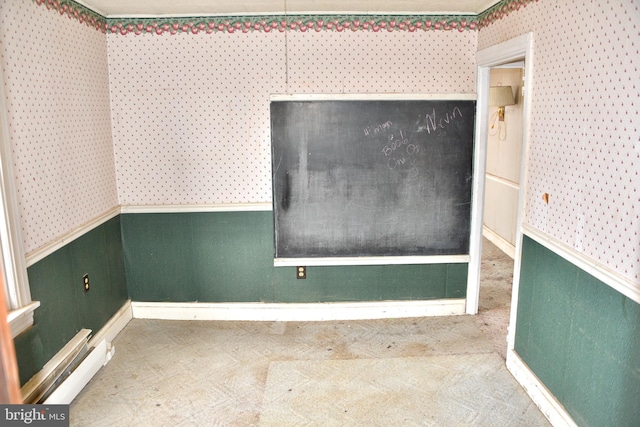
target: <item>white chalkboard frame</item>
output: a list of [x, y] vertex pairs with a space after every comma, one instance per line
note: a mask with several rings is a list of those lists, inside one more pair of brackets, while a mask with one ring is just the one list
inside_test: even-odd
[[[393, 265], [439, 264], [460, 263], [469, 263], [471, 258], [469, 254], [461, 255], [438, 255], [416, 256], [368, 256], [346, 257], [316, 257], [274, 258], [274, 267], [309, 266]], [[400, 101], [411, 100], [446, 100], [477, 101], [477, 94], [417, 94], [395, 93], [371, 94], [274, 94], [270, 95], [270, 101], [318, 101], [323, 100], [338, 101], [361, 100], [365, 101], [382, 100], [396, 100]], [[476, 168], [474, 163], [474, 180], [476, 179], [475, 172]]]

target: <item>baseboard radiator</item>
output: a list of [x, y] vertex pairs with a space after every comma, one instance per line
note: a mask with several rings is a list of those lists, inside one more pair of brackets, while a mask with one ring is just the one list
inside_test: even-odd
[[82, 329], [35, 375], [22, 387], [22, 397], [25, 404], [41, 403], [54, 404], [69, 404], [74, 399], [100, 368], [110, 360], [114, 351], [113, 347], [103, 339], [94, 345], [90, 345], [91, 329]]

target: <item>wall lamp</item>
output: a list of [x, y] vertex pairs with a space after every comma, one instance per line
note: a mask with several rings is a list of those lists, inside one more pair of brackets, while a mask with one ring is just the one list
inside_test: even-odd
[[[511, 86], [491, 86], [489, 92], [489, 106], [498, 106], [498, 110], [490, 117], [490, 125], [489, 134], [494, 135], [498, 134], [500, 140], [506, 139], [506, 125], [504, 122], [505, 106], [515, 104], [514, 98]], [[498, 123], [496, 128], [496, 119]], [[493, 128], [496, 130], [492, 132]]]

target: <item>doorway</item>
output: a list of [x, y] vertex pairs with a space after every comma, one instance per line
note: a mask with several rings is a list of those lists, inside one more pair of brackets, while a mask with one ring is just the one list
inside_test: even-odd
[[483, 229], [486, 189], [485, 177], [487, 173], [489, 129], [489, 122], [494, 109], [489, 106], [489, 89], [491, 85], [491, 69], [522, 61], [524, 65], [524, 75], [522, 97], [522, 118], [521, 147], [519, 175], [519, 188], [517, 202], [512, 295], [507, 338], [507, 351], [513, 348], [515, 333], [515, 322], [517, 305], [518, 283], [522, 237], [521, 220], [524, 203], [525, 173], [526, 164], [525, 159], [528, 137], [527, 126], [530, 101], [532, 64], [532, 34], [529, 33], [480, 51], [476, 55], [478, 65], [477, 86], [476, 143], [474, 156], [475, 176], [480, 178], [474, 181], [472, 204], [470, 251], [466, 313], [471, 314], [478, 314], [482, 257]]
[[515, 258], [516, 226], [520, 185], [520, 176], [522, 160], [523, 126], [524, 61], [519, 61], [490, 68], [489, 122], [487, 147], [483, 220], [483, 236], [511, 258]]
[[520, 178], [522, 146], [522, 101], [524, 69], [524, 61], [511, 63], [490, 68], [489, 123], [486, 160], [485, 191], [483, 217], [482, 244], [478, 312], [474, 319], [478, 327], [492, 343], [495, 351], [506, 361], [507, 338], [512, 290], [516, 232], [516, 223], [518, 215], [519, 183]]

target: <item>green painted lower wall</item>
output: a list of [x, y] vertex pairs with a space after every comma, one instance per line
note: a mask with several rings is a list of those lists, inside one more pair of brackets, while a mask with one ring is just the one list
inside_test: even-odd
[[[34, 316], [34, 325], [14, 339], [21, 381], [25, 383], [47, 363], [80, 329], [87, 328], [97, 333], [129, 298], [136, 301], [267, 302], [319, 302], [342, 301], [416, 300], [466, 297], [467, 264], [446, 264], [387, 266], [309, 267], [306, 280], [295, 279], [295, 267], [273, 267], [273, 229], [271, 212], [225, 212], [221, 213], [125, 214], [117, 216], [71, 242], [28, 268], [32, 298], [41, 303]], [[91, 289], [84, 293], [82, 276], [88, 273]]]
[[[80, 329], [86, 328], [96, 332], [115, 314], [128, 299], [124, 266], [124, 258], [122, 250], [120, 217], [116, 217], [99, 226], [29, 267], [27, 271], [33, 300], [40, 301], [40, 306], [35, 312], [33, 326], [14, 339], [19, 369], [20, 379], [23, 384], [42, 368]], [[83, 287], [83, 276], [86, 272], [89, 276], [90, 290], [85, 293]]]
[[524, 237], [518, 303], [515, 350], [529, 367], [566, 409], [579, 426], [638, 426], [640, 422], [640, 305], [629, 299], [531, 239]]
[[213, 213], [195, 213], [121, 214], [123, 242], [129, 297], [135, 301], [178, 302], [194, 301], [205, 302], [276, 302], [295, 303], [349, 301], [414, 300], [450, 298], [464, 298], [466, 293], [467, 264], [404, 265], [392, 266], [308, 267], [306, 280], [297, 280], [295, 267], [273, 267], [273, 221], [271, 212], [217, 212]]

